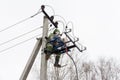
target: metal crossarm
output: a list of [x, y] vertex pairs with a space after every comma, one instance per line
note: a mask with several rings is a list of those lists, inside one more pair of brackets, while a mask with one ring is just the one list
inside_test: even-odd
[[54, 17], [53, 16], [51, 17], [46, 13], [44, 9], [45, 9], [45, 6], [43, 4], [41, 7], [42, 11], [44, 14], [50, 21], [55, 27], [56, 28], [57, 28], [57, 24], [59, 23], [55, 22], [57, 23], [53, 22], [53, 20]]
[[77, 46], [76, 45], [74, 41], [68, 36], [67, 32], [64, 32], [65, 34], [69, 39], [75, 46], [81, 53], [83, 50], [79, 50], [81, 49]]
[[53, 53], [57, 53], [63, 51], [67, 50], [65, 49], [67, 48], [68, 50], [77, 46], [73, 45], [72, 46], [68, 46], [68, 47], [60, 49], [61, 50], [57, 50], [50, 52]]

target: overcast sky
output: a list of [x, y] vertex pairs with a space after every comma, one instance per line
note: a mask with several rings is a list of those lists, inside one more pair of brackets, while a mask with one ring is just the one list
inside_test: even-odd
[[[120, 55], [120, 4], [119, 6], [120, 2], [119, 0], [0, 0], [0, 30], [1, 30], [17, 22], [27, 18], [28, 17], [36, 13], [40, 8], [41, 4], [49, 5], [53, 7], [54, 10], [56, 15], [59, 15], [63, 17], [67, 21], [65, 22], [72, 21], [74, 24], [74, 31], [75, 35], [79, 37], [80, 41], [79, 42], [86, 46], [88, 50], [83, 54], [87, 55], [87, 58], [96, 59], [97, 59], [102, 56], [107, 58], [112, 57], [116, 59], [119, 59]], [[14, 45], [20, 42], [30, 38], [40, 33], [42, 33], [42, 29], [39, 29], [39, 30], [24, 36], [16, 40], [10, 42], [4, 45], [0, 45], [0, 80], [18, 80], [31, 53], [37, 39], [33, 39], [3, 52], [1, 52], [1, 51]], [[40, 14], [35, 17], [24, 22], [16, 26], [2, 32], [0, 32], [0, 44], [15, 37], [32, 30], [43, 25], [43, 14]], [[46, 9], [50, 15], [53, 15], [53, 12], [51, 8], [47, 7]]]

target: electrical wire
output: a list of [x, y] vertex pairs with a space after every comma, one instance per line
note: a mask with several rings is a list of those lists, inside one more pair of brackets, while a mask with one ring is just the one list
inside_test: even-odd
[[[87, 48], [80, 43], [78, 42], [74, 42], [81, 46], [81, 50], [85, 51]], [[68, 35], [74, 39], [74, 40], [76, 39], [72, 37], [74, 36], [71, 36], [69, 33]]]
[[63, 24], [63, 28], [62, 33], [63, 34], [65, 30], [64, 31], [65, 27], [65, 26], [63, 22], [59, 20], [56, 22], [60, 23], [59, 22]]
[[51, 30], [50, 28], [48, 34], [53, 33], [53, 30], [55, 30], [55, 28], [51, 28]]
[[2, 32], [8, 29], [13, 27], [14, 26], [23, 22], [31, 18], [32, 17], [27, 17], [29, 18], [26, 18], [12, 25], [5, 28], [1, 30], [0, 31], [1, 32]]
[[[2, 50], [0, 52], [1, 53], [10, 49], [17, 46], [26, 42], [39, 36], [43, 34], [42, 32], [41, 34], [39, 34], [35, 36], [23, 41], [16, 44], [12, 46]], [[51, 31], [50, 29], [49, 31]]]
[[[63, 22], [64, 21], [58, 20], [57, 19], [58, 24], [59, 22], [63, 24], [63, 29], [61, 34], [63, 34], [65, 31], [65, 26]], [[53, 29], [55, 29], [54, 27]]]
[[[66, 27], [65, 24], [67, 24], [65, 18], [63, 18], [62, 16], [59, 15], [53, 15], [54, 17], [60, 17], [62, 20], [59, 20], [63, 24], [63, 33], [65, 31], [65, 28]], [[63, 20], [63, 21], [62, 21]]]
[[55, 14], [55, 12], [52, 6], [48, 5], [43, 5], [46, 6], [52, 9], [53, 13], [54, 16]]
[[6, 41], [2, 43], [0, 43], [0, 47], [1, 46], [8, 43], [21, 37], [33, 32], [43, 27], [39, 27], [37, 28], [36, 28], [30, 31], [18, 36], [12, 39]]
[[62, 20], [66, 23], [63, 24], [67, 24], [65, 18], [61, 17], [63, 16], [57, 15], [52, 15], [55, 17], [60, 17], [62, 19], [64, 19]]
[[68, 54], [68, 50], [66, 44], [65, 45], [66, 49], [66, 53], [70, 58], [72, 60], [76, 70], [76, 74], [77, 78], [76, 76], [77, 80], [79, 79], [78, 76], [78, 72], [76, 64], [73, 58], [71, 58], [73, 57]]
[[40, 33], [39, 35], [37, 35], [28, 39], [18, 43], [12, 46], [2, 50], [0, 52], [1, 53], [10, 49], [17, 46], [26, 42], [37, 37], [41, 35]]
[[[74, 35], [74, 26], [72, 21], [70, 21], [66, 24], [67, 28], [69, 23], [70, 24], [71, 23], [72, 26], [72, 35], [74, 36], [72, 37], [75, 40], [75, 38], [78, 38]], [[73, 37], [74, 37], [74, 38]]]
[[72, 32], [73, 36], [75, 36], [74, 33], [74, 27], [72, 26], [74, 26], [72, 21], [70, 21], [66, 24], [67, 28], [69, 23], [70, 24], [71, 22], [72, 28]]
[[[71, 23], [72, 24], [72, 35], [70, 35], [75, 40], [75, 38], [78, 38], [74, 35], [74, 27], [73, 27], [74, 26], [72, 21], [70, 21], [65, 25], [68, 26], [68, 24], [70, 24]], [[83, 47], [83, 45], [79, 43], [79, 45], [81, 45]], [[72, 35], [73, 35], [73, 36]], [[73, 37], [74, 37], [74, 38]]]
[[[70, 21], [65, 25], [68, 26], [68, 24], [70, 24], [71, 23], [72, 24], [72, 35], [68, 35], [71, 36], [75, 40], [75, 38], [78, 38], [74, 35], [74, 27], [73, 27], [74, 26], [72, 21]], [[82, 50], [86, 49], [86, 47], [84, 47], [81, 43], [77, 42], [81, 47]], [[72, 35], [73, 35], [73, 36]], [[73, 37], [74, 37], [74, 38]]]
[[0, 31], [1, 32], [2, 32], [11, 28], [15, 26], [28, 20], [31, 18], [32, 18], [41, 13], [43, 11], [38, 11], [37, 13], [31, 16], [20, 21], [12, 25], [5, 28], [1, 30]]

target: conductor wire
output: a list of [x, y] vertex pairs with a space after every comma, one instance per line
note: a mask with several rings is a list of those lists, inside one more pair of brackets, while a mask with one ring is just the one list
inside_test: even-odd
[[2, 43], [0, 43], [0, 47], [1, 46], [8, 43], [21, 37], [28, 34], [37, 30], [41, 28], [39, 27], [37, 28], [25, 33], [14, 38], [9, 40]]
[[12, 48], [17, 46], [30, 40], [35, 38], [40, 35], [42, 35], [40, 34], [38, 35], [37, 35], [26, 40], [18, 43], [12, 46], [2, 50], [0, 52], [1, 53]]
[[41, 11], [38, 11], [37, 13], [31, 16], [20, 21], [12, 25], [5, 28], [1, 30], [0, 31], [1, 32], [2, 32], [11, 28], [15, 26], [28, 20], [32, 18], [41, 13]]

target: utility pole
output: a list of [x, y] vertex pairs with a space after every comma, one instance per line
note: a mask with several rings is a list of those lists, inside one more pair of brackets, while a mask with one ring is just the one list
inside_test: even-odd
[[29, 73], [31, 69], [36, 57], [38, 53], [42, 43], [42, 39], [40, 38], [38, 39], [37, 40], [37, 41], [31, 55], [25, 67], [21, 76], [19, 80], [26, 80]]
[[47, 80], [47, 65], [46, 54], [44, 53], [44, 49], [46, 46], [46, 42], [47, 42], [45, 38], [47, 35], [48, 37], [48, 20], [46, 16], [44, 16], [43, 26], [43, 30], [42, 43], [42, 47], [41, 51], [42, 49], [41, 54], [41, 63], [40, 76], [40, 80]]
[[[19, 80], [26, 80], [29, 73], [31, 69], [37, 55], [40, 49], [40, 48], [42, 44], [41, 55], [41, 60], [40, 75], [40, 80], [47, 80], [47, 65], [46, 54], [44, 53], [44, 49], [46, 46], [47, 39], [46, 41], [45, 37], [48, 37], [48, 23], [49, 25], [48, 19], [55, 27], [56, 28], [57, 28], [58, 22], [55, 22], [53, 21], [54, 17], [53, 16], [49, 17], [49, 15], [45, 12], [44, 8], [45, 8], [44, 4], [43, 6], [41, 6], [42, 11], [45, 15], [43, 19], [43, 32], [42, 36], [43, 34], [42, 38], [37, 39], [37, 42], [29, 59], [21, 76]], [[75, 47], [81, 52], [87, 49], [86, 48], [86, 47], [82, 50], [77, 47], [78, 46], [74, 43], [78, 41], [78, 39], [75, 41], [74, 41], [69, 37], [67, 33], [69, 32], [67, 32], [63, 33], [68, 37], [70, 41], [67, 42], [71, 42], [74, 44], [70, 46], [67, 46], [67, 47], [68, 50]], [[53, 51], [52, 53], [63, 51], [67, 50], [66, 49], [66, 48], [62, 48], [64, 49]], [[70, 32], [72, 31], [68, 31]]]

